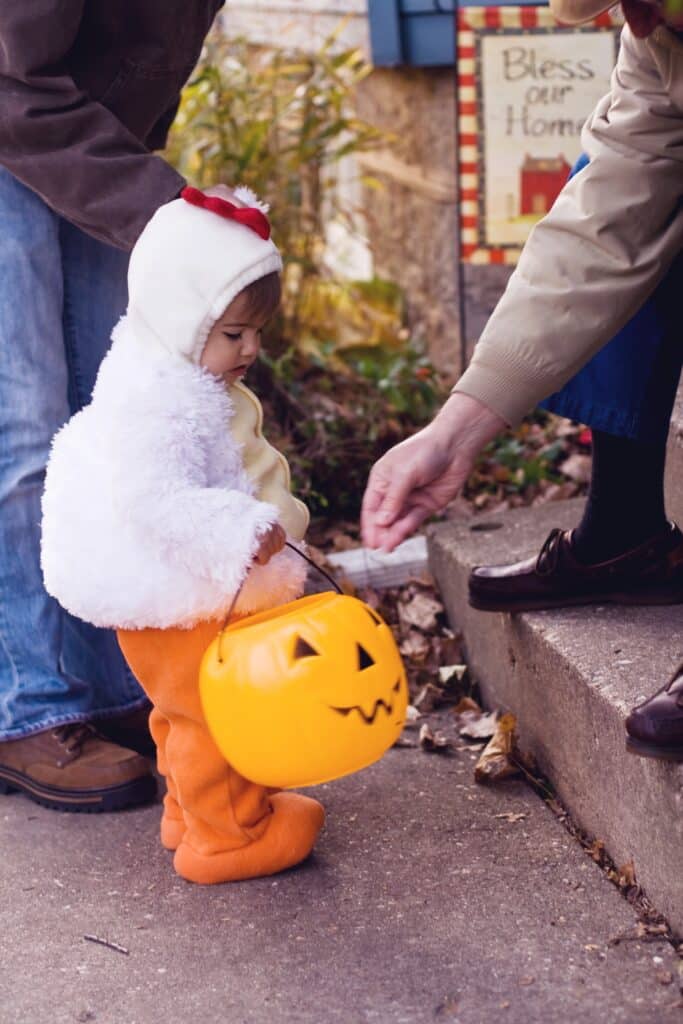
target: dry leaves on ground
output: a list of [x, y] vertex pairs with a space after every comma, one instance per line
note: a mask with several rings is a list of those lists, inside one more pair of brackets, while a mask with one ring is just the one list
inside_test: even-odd
[[424, 633], [432, 633], [437, 627], [438, 616], [443, 614], [444, 608], [440, 600], [436, 599], [435, 595], [424, 590], [418, 590], [406, 601], [399, 601], [397, 605], [399, 620], [403, 628], [414, 627]]
[[614, 936], [609, 941], [609, 945], [616, 946], [624, 942], [632, 941], [645, 942], [658, 942], [665, 938], [669, 938], [670, 932], [669, 925], [665, 922], [651, 923], [644, 921], [639, 921], [634, 927], [630, 927]]
[[576, 483], [581, 484], [587, 484], [590, 479], [592, 460], [590, 455], [576, 453], [571, 455], [558, 467], [560, 472]]
[[499, 711], [484, 712], [473, 695], [474, 688], [464, 661], [461, 640], [447, 627], [443, 605], [432, 581], [414, 579], [403, 586], [380, 591], [362, 587], [356, 595], [380, 613], [393, 630], [406, 667], [410, 697], [406, 731], [420, 727], [417, 742], [404, 732], [397, 745], [401, 747], [419, 746], [424, 752], [446, 754], [454, 750], [453, 742], [444, 732], [436, 730], [427, 722], [420, 722], [420, 718], [444, 707], [452, 707], [457, 734], [476, 749], [489, 740], [475, 768], [475, 779], [480, 782], [496, 782], [530, 769], [517, 747], [515, 716], [509, 714], [501, 716]]
[[585, 491], [590, 472], [591, 431], [552, 415], [534, 416], [522, 424], [515, 432], [500, 436], [480, 457], [464, 491], [464, 496], [459, 505], [460, 510], [496, 512], [508, 508], [541, 504], [573, 497]]
[[427, 753], [433, 753], [448, 754], [452, 748], [451, 742], [442, 731], [434, 731], [426, 722], [420, 727], [419, 740], [420, 747]]
[[521, 770], [521, 762], [517, 751], [516, 736], [516, 719], [514, 715], [507, 713], [501, 717], [496, 726], [495, 733], [483, 751], [475, 767], [475, 781], [482, 783], [498, 782], [508, 777], [519, 774]]
[[465, 738], [477, 741], [489, 739], [494, 736], [500, 715], [498, 711], [484, 712], [475, 701], [470, 698], [464, 698], [453, 708], [459, 735]]
[[471, 686], [463, 658], [461, 639], [448, 628], [443, 606], [432, 580], [412, 580], [403, 586], [379, 591], [369, 588], [360, 588], [356, 595], [379, 612], [392, 629], [405, 664], [408, 680], [411, 702], [423, 715], [443, 705], [453, 704], [470, 691]]

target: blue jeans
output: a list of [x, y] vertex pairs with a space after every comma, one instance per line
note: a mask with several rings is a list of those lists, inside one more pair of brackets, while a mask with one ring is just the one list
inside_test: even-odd
[[[625, 327], [605, 346], [559, 391], [542, 403], [543, 408], [607, 433], [651, 444], [661, 444], [666, 438], [683, 361], [683, 340], [680, 327], [680, 306], [683, 293], [683, 255], [676, 262], [651, 297]], [[589, 162], [582, 156], [573, 169], [572, 177]]]
[[14, 739], [64, 723], [89, 720], [124, 713], [146, 705], [146, 698], [124, 662], [114, 632], [97, 629], [70, 616], [45, 592], [40, 567], [40, 502], [51, 437], [70, 416], [89, 401], [99, 365], [107, 350], [111, 329], [126, 307], [127, 254], [94, 240], [50, 210], [42, 200], [0, 167], [0, 739]]

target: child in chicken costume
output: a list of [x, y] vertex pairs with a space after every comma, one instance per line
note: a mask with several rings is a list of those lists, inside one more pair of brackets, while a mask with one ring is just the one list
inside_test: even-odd
[[200, 703], [198, 683], [200, 661], [236, 597], [235, 616], [264, 610], [300, 596], [306, 565], [283, 547], [284, 537], [301, 542], [308, 524], [308, 510], [291, 495], [288, 464], [263, 438], [261, 404], [239, 379], [258, 352], [260, 329], [279, 299], [280, 260], [264, 211], [246, 189], [217, 196], [186, 188], [181, 197], [160, 208], [144, 230], [130, 257], [128, 311], [113, 331], [113, 345], [102, 364], [90, 405], [73, 417], [54, 438], [44, 494], [42, 562], [46, 588], [71, 613], [98, 626], [116, 628], [124, 656], [153, 703], [150, 726], [167, 786], [161, 824], [161, 844], [175, 852], [174, 867], [181, 876], [196, 883], [217, 883], [271, 874], [296, 864], [309, 854], [325, 818], [320, 803], [300, 794], [273, 791], [244, 779], [223, 759], [208, 731]]

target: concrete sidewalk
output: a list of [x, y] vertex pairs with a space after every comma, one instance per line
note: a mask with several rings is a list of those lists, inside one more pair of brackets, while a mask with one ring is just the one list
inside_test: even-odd
[[[669, 943], [635, 941], [636, 913], [530, 789], [514, 779], [489, 790], [472, 783], [473, 752], [467, 750], [448, 757], [395, 748], [378, 766], [319, 789], [329, 820], [314, 857], [302, 868], [278, 877], [230, 886], [196, 888], [177, 878], [157, 841], [159, 806], [117, 815], [73, 816], [46, 811], [17, 796], [0, 798], [2, 925], [0, 932], [0, 1024], [181, 1024], [356, 1024], [420, 1024], [426, 1022], [552, 1024], [654, 1024], [682, 1019], [676, 957]], [[128, 955], [83, 939], [90, 933], [125, 947]], [[432, 716], [432, 723], [448, 729], [447, 717]]]

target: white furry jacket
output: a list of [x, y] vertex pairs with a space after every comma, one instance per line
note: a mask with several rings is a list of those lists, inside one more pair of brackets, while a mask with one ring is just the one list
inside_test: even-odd
[[[300, 595], [305, 575], [305, 562], [287, 549], [262, 567], [252, 564], [262, 534], [279, 519], [277, 507], [254, 498], [252, 485], [243, 468], [240, 449], [228, 429], [234, 407], [224, 384], [185, 355], [169, 350], [139, 317], [128, 315], [115, 328], [112, 347], [100, 369], [91, 404], [76, 415], [56, 434], [48, 467], [43, 502], [42, 564], [46, 588], [72, 614], [98, 626], [123, 628], [187, 626], [225, 614], [239, 586], [245, 582], [235, 611], [248, 613], [277, 605]], [[140, 268], [131, 264], [131, 305]]]

